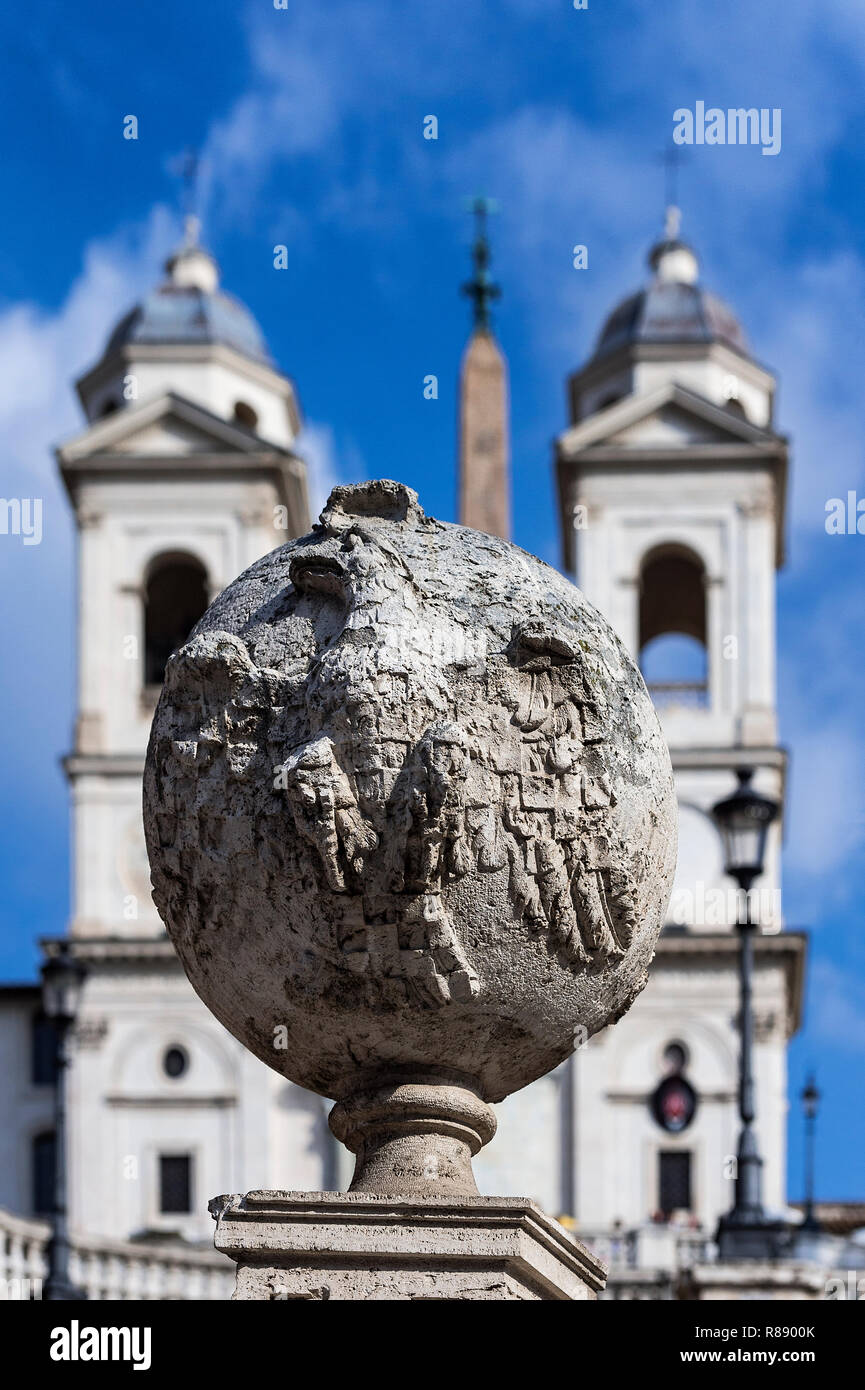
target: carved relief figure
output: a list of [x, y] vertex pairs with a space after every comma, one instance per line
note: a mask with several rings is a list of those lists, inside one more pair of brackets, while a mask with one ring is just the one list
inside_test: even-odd
[[[271, 935], [274, 973], [294, 1002], [343, 997], [354, 1021], [369, 1009], [483, 1008], [494, 983], [490, 965], [510, 941], [530, 960], [580, 980], [628, 967], [611, 987], [632, 995], [644, 977], [646, 907], [643, 897], [650, 842], [669, 856], [672, 792], [656, 721], [639, 677], [612, 635], [567, 582], [505, 543], [425, 518], [409, 490], [383, 483], [336, 491], [312, 535], [274, 552], [217, 600], [189, 641], [169, 662], [149, 755], [150, 840], [158, 839], [157, 905], [175, 928], [184, 962], [202, 959], [202, 915], [210, 941], [248, 914], [250, 894]], [[646, 764], [633, 772], [633, 745]]]

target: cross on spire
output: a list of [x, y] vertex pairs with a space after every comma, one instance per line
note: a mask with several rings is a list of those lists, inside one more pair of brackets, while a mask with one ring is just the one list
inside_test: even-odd
[[186, 244], [191, 247], [198, 244], [200, 228], [200, 219], [197, 211], [201, 162], [198, 151], [189, 146], [183, 153], [174, 160], [171, 171], [181, 180], [181, 190], [180, 201], [183, 218]]
[[667, 204], [665, 215], [664, 234], [666, 239], [671, 241], [678, 240], [681, 227], [681, 211], [679, 207], [673, 204]]
[[665, 173], [665, 206], [678, 205], [678, 173], [685, 159], [681, 146], [671, 145], [664, 150], [661, 157]]
[[493, 282], [489, 274], [491, 254], [487, 232], [487, 215], [498, 211], [497, 205], [487, 197], [479, 196], [472, 200], [470, 207], [475, 219], [475, 237], [472, 250], [474, 273], [473, 278], [462, 286], [462, 292], [472, 300], [475, 331], [488, 332], [490, 328], [490, 307], [492, 302], [501, 296], [500, 287]]

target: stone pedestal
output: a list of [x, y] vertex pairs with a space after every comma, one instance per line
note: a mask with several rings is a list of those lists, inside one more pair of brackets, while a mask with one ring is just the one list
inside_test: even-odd
[[590, 1300], [604, 1287], [606, 1268], [532, 1201], [514, 1198], [464, 1197], [384, 1197], [364, 1192], [336, 1193], [260, 1191], [214, 1199], [209, 1207], [217, 1223], [215, 1247], [237, 1262], [236, 1300]]
[[678, 1298], [690, 1301], [785, 1301], [820, 1300], [826, 1297], [828, 1271], [812, 1265], [790, 1261], [740, 1260], [698, 1265], [682, 1272], [677, 1293]]

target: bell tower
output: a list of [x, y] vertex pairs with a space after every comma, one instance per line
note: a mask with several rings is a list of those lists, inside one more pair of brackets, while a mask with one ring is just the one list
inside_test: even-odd
[[[166, 662], [216, 595], [246, 567], [276, 545], [309, 529], [305, 465], [293, 448], [301, 419], [293, 385], [276, 367], [250, 310], [221, 289], [217, 263], [199, 242], [197, 221], [189, 217], [183, 243], [167, 262], [163, 282], [118, 322], [98, 362], [76, 383], [87, 425], [56, 452], [78, 529], [78, 712], [73, 745], [65, 764], [71, 792], [74, 878], [70, 930], [72, 950], [88, 969], [69, 1094], [70, 1219], [73, 1229], [124, 1238], [143, 1231], [173, 1232], [191, 1240], [209, 1238], [208, 1195], [272, 1176], [310, 1148], [306, 1128], [323, 1125], [324, 1115], [293, 1116], [291, 1090], [223, 1032], [190, 988], [152, 902], [141, 815], [141, 779], [149, 730]], [[306, 1174], [300, 1157], [299, 1185], [320, 1183], [319, 1162]]]
[[[783, 560], [788, 447], [774, 419], [775, 377], [753, 357], [733, 311], [700, 283], [698, 256], [681, 237], [679, 209], [669, 208], [663, 237], [649, 252], [650, 281], [610, 313], [591, 356], [568, 380], [569, 426], [557, 441], [556, 463], [564, 563], [639, 661], [671, 751], [679, 802], [679, 860], [675, 886], [652, 980], [622, 1028], [609, 1030], [574, 1055], [571, 1099], [574, 1105], [573, 1208], [581, 1222], [638, 1222], [681, 1214], [709, 1231], [732, 1202], [732, 1183], [723, 1156], [735, 1154], [738, 986], [735, 888], [724, 874], [719, 836], [709, 816], [712, 805], [734, 789], [736, 767], [751, 768], [758, 788], [783, 804], [786, 758], [777, 735], [775, 649], [775, 574]], [[757, 1105], [767, 1205], [777, 1210], [785, 1201], [786, 1045], [800, 1014], [804, 938], [782, 929], [779, 823], [770, 839], [764, 875], [755, 888], [755, 910], [763, 933], [757, 938]]]
[[165, 662], [224, 585], [267, 550], [308, 527], [305, 466], [291, 448], [300, 423], [294, 387], [273, 365], [256, 323], [246, 308], [219, 288], [217, 264], [198, 242], [197, 224], [189, 217], [184, 244], [166, 263], [166, 279], [115, 327], [100, 361], [76, 383], [88, 425], [57, 451], [60, 469], [75, 512], [79, 538], [78, 713], [74, 745], [66, 764], [71, 786], [75, 835], [75, 897], [71, 932], [80, 937], [133, 937], [163, 933], [151, 901], [140, 814], [140, 769]]
[[[664, 237], [649, 253], [650, 283], [612, 310], [590, 359], [569, 380], [570, 426], [557, 442], [557, 475], [565, 564], [590, 599], [605, 613], [640, 663], [674, 756], [680, 787], [680, 874], [673, 906], [683, 924], [699, 928], [708, 889], [725, 890], [716, 832], [705, 817], [710, 806], [732, 786], [732, 769], [740, 763], [754, 768], [758, 782], [774, 797], [783, 799], [785, 754], [778, 746], [775, 687], [775, 572], [783, 560], [788, 443], [774, 425], [775, 378], [750, 354], [740, 325], [728, 307], [699, 283], [696, 253], [680, 238], [678, 209], [669, 209]], [[764, 926], [780, 926], [777, 838], [761, 885]], [[685, 896], [694, 889], [692, 911]]]

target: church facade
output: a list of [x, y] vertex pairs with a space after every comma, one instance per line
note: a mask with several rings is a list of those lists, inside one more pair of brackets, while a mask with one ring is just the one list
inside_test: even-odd
[[[738, 1044], [736, 906], [708, 809], [733, 787], [735, 768], [751, 767], [758, 787], [783, 803], [785, 770], [775, 711], [775, 572], [783, 557], [787, 446], [774, 424], [774, 377], [752, 357], [733, 313], [699, 285], [696, 258], [673, 224], [651, 254], [649, 285], [612, 311], [591, 357], [569, 382], [570, 419], [555, 448], [564, 565], [642, 663], [671, 748], [680, 806], [679, 875], [649, 985], [623, 1023], [587, 1042], [560, 1069], [499, 1106], [499, 1134], [474, 1163], [482, 1192], [533, 1197], [602, 1245], [612, 1232], [698, 1227], [709, 1236], [732, 1200]], [[305, 465], [293, 450], [301, 419], [293, 385], [274, 367], [253, 316], [219, 287], [217, 268], [191, 226], [161, 285], [117, 325], [99, 362], [77, 384], [87, 424], [57, 452], [79, 533], [78, 720], [68, 770], [74, 838], [73, 950], [89, 969], [70, 1078], [70, 1220], [73, 1230], [123, 1239], [148, 1235], [210, 1243], [209, 1197], [254, 1188], [334, 1189], [347, 1183], [349, 1159], [328, 1133], [325, 1101], [278, 1078], [227, 1034], [192, 992], [151, 903], [140, 811], [143, 758], [165, 661], [217, 593], [266, 550], [309, 528]], [[800, 1019], [805, 937], [786, 928], [780, 900], [780, 837], [776, 826], [761, 892], [755, 987], [758, 1123], [767, 1207], [785, 1207], [786, 1046]], [[9, 1062], [0, 1089], [0, 1207], [26, 1216], [44, 1212], [51, 1172], [51, 1092], [37, 988], [0, 991], [0, 1046]], [[461, 495], [464, 520], [495, 478], [507, 487], [507, 371], [485, 313], [491, 288], [485, 278], [462, 382]], [[491, 508], [489, 529], [508, 527], [508, 503]]]

